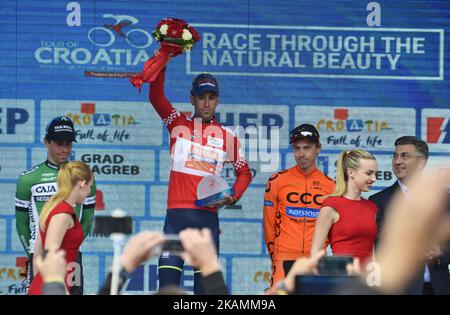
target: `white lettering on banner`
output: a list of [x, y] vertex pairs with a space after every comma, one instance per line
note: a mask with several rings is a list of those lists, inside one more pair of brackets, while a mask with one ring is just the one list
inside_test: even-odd
[[[123, 71], [123, 66], [135, 66], [143, 63], [148, 60], [149, 56], [146, 50], [153, 42], [152, 36], [147, 30], [135, 27], [139, 20], [133, 16], [125, 15], [103, 14], [102, 17], [112, 24], [107, 24], [99, 23], [103, 26], [97, 26], [90, 28], [86, 35], [91, 47], [80, 47], [80, 41], [66, 41], [60, 40], [54, 41], [40, 40], [40, 47], [36, 48], [34, 52], [34, 57], [36, 61], [44, 67], [50, 68], [61, 65], [68, 65], [67, 68], [71, 70], [75, 69], [83, 69], [87, 70], [87, 66], [95, 67], [94, 70], [110, 70]], [[115, 48], [116, 41], [127, 45], [128, 49], [119, 48]], [[77, 23], [81, 23], [78, 19]]]
[[[416, 113], [414, 108], [399, 108], [387, 107], [383, 108], [369, 107], [354, 107], [344, 106], [340, 108], [323, 106], [297, 106], [295, 110], [296, 116], [296, 125], [303, 123], [309, 123], [315, 126], [318, 130], [321, 136], [321, 142], [325, 149], [347, 149], [358, 148], [370, 150], [392, 150], [395, 139], [402, 135], [415, 134], [415, 129]], [[301, 114], [308, 111], [308, 119], [300, 121]]]
[[103, 47], [95, 51], [95, 55], [92, 55], [91, 51], [85, 48], [77, 48], [72, 50], [68, 48], [41, 47], [36, 50], [34, 55], [37, 62], [44, 64], [65, 64], [84, 65], [89, 64], [94, 66], [98, 65], [121, 66], [135, 66], [148, 60], [149, 56], [145, 50], [141, 50], [136, 53], [129, 49], [115, 49], [105, 50]]
[[[444, 55], [442, 43], [444, 39], [443, 29], [423, 29], [332, 27], [276, 26], [250, 25], [246, 26], [227, 24], [195, 24], [202, 31], [202, 51], [200, 55], [188, 54], [187, 63], [187, 74], [196, 74], [206, 71], [222, 75], [275, 76], [298, 77], [335, 77], [416, 80], [443, 80]], [[418, 70], [419, 76], [413, 71], [404, 73], [402, 66]]]
[[[396, 70], [398, 61], [401, 53], [412, 54], [425, 54], [424, 46], [425, 38], [421, 37], [408, 37], [404, 39], [399, 37], [381, 37], [386, 53], [376, 53], [375, 37], [358, 36], [323, 36], [296, 35], [265, 34], [266, 38], [269, 42], [270, 51], [261, 51], [260, 41], [255, 41], [255, 38], [261, 38], [262, 34], [251, 34], [251, 36], [241, 33], [236, 34], [231, 37], [226, 33], [222, 33], [218, 39], [214, 33], [205, 33], [206, 40], [203, 41], [203, 64], [215, 66], [241, 66], [248, 65], [252, 67], [278, 67], [303, 68], [307, 66], [301, 63], [301, 52], [312, 52], [313, 60], [312, 64], [313, 68], [345, 69], [368, 69], [372, 67], [379, 70], [388, 65], [391, 70]], [[248, 43], [241, 43], [248, 38]], [[253, 49], [246, 50], [249, 45]], [[326, 54], [322, 51], [331, 51]], [[221, 55], [219, 49], [223, 50]]]

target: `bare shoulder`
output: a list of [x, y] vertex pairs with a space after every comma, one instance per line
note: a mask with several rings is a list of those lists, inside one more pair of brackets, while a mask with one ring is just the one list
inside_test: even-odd
[[54, 215], [53, 216], [49, 223], [49, 227], [55, 225], [67, 226], [69, 227], [73, 226], [74, 222], [72, 214], [68, 213], [59, 213]]
[[325, 206], [320, 209], [320, 216], [324, 217], [333, 221], [333, 223], [336, 223], [339, 219], [339, 214], [333, 207], [329, 206]]

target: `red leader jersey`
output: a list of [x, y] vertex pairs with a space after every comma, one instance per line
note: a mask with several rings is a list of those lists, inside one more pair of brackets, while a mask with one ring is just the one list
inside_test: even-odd
[[203, 177], [210, 175], [220, 175], [225, 163], [231, 163], [238, 177], [233, 186], [235, 193], [233, 197], [237, 200], [241, 197], [252, 180], [252, 176], [238, 139], [234, 132], [214, 120], [206, 123], [198, 119], [194, 119], [193, 115], [189, 117], [174, 108], [165, 96], [164, 92], [165, 68], [159, 75], [155, 81], [150, 84], [150, 92], [149, 97], [151, 103], [165, 124], [170, 134], [170, 149], [172, 162], [169, 182], [168, 199], [168, 209], [184, 208], [217, 211], [217, 208], [199, 207], [194, 204], [197, 198], [197, 185]]

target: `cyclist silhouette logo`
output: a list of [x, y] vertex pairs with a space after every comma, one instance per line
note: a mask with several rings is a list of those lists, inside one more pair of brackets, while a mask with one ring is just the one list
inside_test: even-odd
[[89, 30], [88, 34], [88, 38], [91, 43], [97, 46], [104, 47], [111, 46], [116, 41], [116, 36], [123, 37], [130, 46], [141, 49], [146, 48], [153, 42], [152, 36], [146, 31], [144, 29], [134, 28], [124, 33], [123, 28], [132, 26], [140, 22], [137, 18], [127, 15], [123, 15], [103, 14], [102, 17], [108, 19], [116, 20], [114, 24], [105, 24], [101, 27], [95, 27]]

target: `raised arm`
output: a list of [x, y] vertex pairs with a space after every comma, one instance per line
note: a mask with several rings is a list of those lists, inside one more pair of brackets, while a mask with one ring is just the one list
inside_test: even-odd
[[150, 84], [149, 91], [149, 99], [152, 105], [155, 109], [158, 114], [163, 120], [163, 121], [169, 128], [170, 122], [177, 114], [179, 116], [180, 114], [173, 106], [166, 97], [164, 91], [165, 76], [166, 68], [164, 68], [160, 73], [155, 81]]

